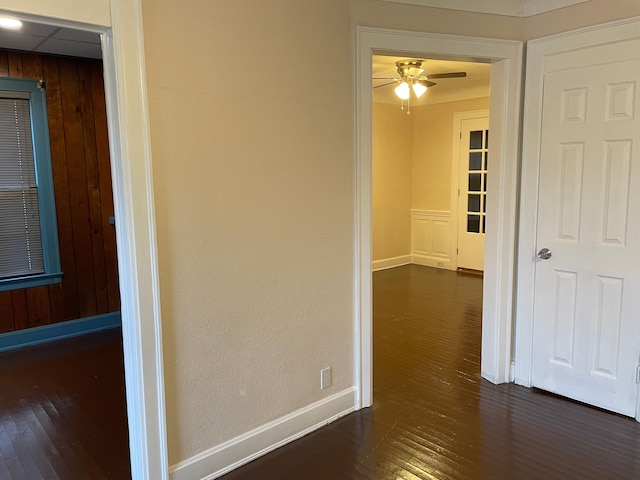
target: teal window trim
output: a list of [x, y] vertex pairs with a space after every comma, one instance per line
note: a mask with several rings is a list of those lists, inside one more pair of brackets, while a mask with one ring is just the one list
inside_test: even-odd
[[61, 270], [54, 190], [47, 114], [46, 91], [41, 81], [32, 79], [0, 78], [0, 91], [29, 92], [29, 100], [33, 148], [35, 163], [36, 183], [38, 190], [38, 207], [40, 218], [40, 225], [45, 273], [31, 276], [0, 279], [0, 291], [4, 291], [46, 285], [61, 282], [63, 274]]

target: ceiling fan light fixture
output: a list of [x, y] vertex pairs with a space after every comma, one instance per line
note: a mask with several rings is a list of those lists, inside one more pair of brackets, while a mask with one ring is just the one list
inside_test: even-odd
[[410, 89], [409, 85], [406, 81], [401, 83], [395, 88], [395, 92], [398, 97], [403, 100], [408, 100], [410, 96]]
[[417, 98], [419, 98], [427, 91], [428, 87], [424, 85], [422, 81], [417, 81], [413, 83], [412, 88]]
[[21, 28], [23, 24], [20, 20], [14, 18], [8, 17], [0, 17], [0, 28], [3, 28], [13, 30], [17, 30]]

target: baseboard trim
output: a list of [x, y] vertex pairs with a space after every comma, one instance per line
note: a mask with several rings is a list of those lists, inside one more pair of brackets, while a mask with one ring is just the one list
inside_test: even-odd
[[412, 263], [419, 265], [432, 267], [445, 269], [450, 270], [456, 270], [456, 268], [448, 257], [437, 257], [422, 255], [417, 255], [415, 254], [411, 256]]
[[385, 259], [377, 260], [372, 262], [372, 271], [378, 271], [405, 265], [412, 263], [412, 257], [409, 253], [408, 255], [399, 256]]
[[121, 326], [121, 316], [119, 311], [111, 313], [53, 324], [0, 334], [0, 352], [8, 351], [78, 336], [83, 334], [92, 333]]
[[219, 477], [251, 461], [326, 425], [355, 410], [356, 389], [352, 387], [264, 425], [170, 467], [170, 480], [211, 480]]

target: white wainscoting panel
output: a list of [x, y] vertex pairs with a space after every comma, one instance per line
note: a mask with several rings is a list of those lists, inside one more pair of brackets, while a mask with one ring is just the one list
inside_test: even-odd
[[253, 430], [197, 455], [170, 468], [170, 480], [210, 480], [220, 477], [228, 472], [330, 423], [355, 410], [356, 390], [352, 387], [317, 402]]
[[451, 216], [449, 211], [411, 210], [411, 229], [412, 263], [422, 265], [453, 270], [457, 267], [452, 260]]

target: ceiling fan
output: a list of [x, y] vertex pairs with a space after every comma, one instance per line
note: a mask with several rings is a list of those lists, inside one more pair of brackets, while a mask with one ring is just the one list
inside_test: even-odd
[[374, 77], [373, 80], [390, 80], [389, 82], [373, 87], [374, 89], [396, 84], [395, 93], [402, 101], [402, 109], [404, 109], [404, 102], [406, 99], [408, 106], [407, 113], [410, 113], [409, 104], [412, 90], [418, 99], [427, 91], [427, 89], [436, 85], [433, 79], [453, 78], [459, 78], [466, 77], [466, 72], [460, 72], [440, 73], [425, 75], [422, 66], [423, 60], [412, 60], [400, 60], [396, 62], [397, 71], [400, 77]]

